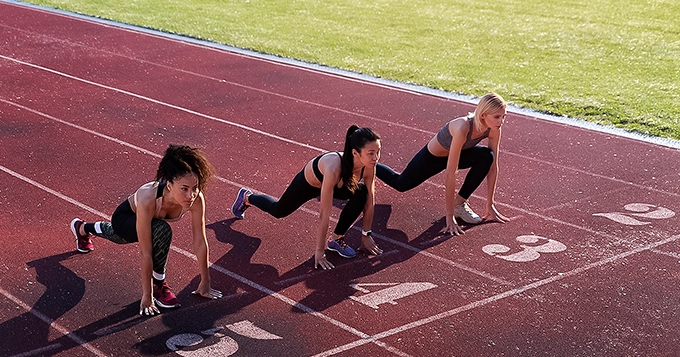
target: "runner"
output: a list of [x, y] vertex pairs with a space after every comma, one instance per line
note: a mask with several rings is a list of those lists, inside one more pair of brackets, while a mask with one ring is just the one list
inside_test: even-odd
[[[246, 188], [241, 188], [231, 209], [236, 218], [243, 219], [245, 210], [251, 206], [255, 206], [276, 218], [282, 218], [288, 216], [308, 201], [320, 196], [320, 218], [317, 230], [314, 266], [316, 269], [319, 265], [324, 269], [335, 268], [326, 258], [325, 249], [331, 250], [346, 258], [354, 257], [357, 253], [344, 242], [343, 236], [363, 211], [363, 226], [361, 248], [372, 254], [379, 254], [383, 251], [378, 248], [371, 236], [371, 229], [374, 211], [375, 168], [380, 156], [380, 136], [371, 129], [353, 125], [348, 129], [343, 153], [329, 152], [312, 159], [296, 176], [278, 201], [264, 194], [254, 194]], [[334, 198], [348, 201], [341, 213], [332, 238], [327, 239], [331, 208]]]
[[76, 244], [78, 252], [87, 253], [93, 250], [91, 235], [104, 238], [118, 244], [139, 242], [141, 254], [141, 268], [142, 298], [140, 304], [140, 315], [154, 315], [160, 312], [157, 307], [170, 308], [179, 307], [180, 303], [172, 292], [165, 279], [166, 266], [172, 238], [172, 230], [168, 222], [180, 220], [188, 211], [190, 213], [194, 247], [198, 262], [201, 279], [197, 289], [191, 293], [215, 300], [222, 297], [222, 293], [210, 287], [208, 248], [205, 225], [205, 201], [203, 193], [207, 180], [213, 176], [214, 170], [200, 149], [187, 146], [170, 145], [159, 164], [155, 181], [144, 184], [133, 194], [119, 205], [112, 216], [111, 222], [102, 222], [88, 223], [76, 218], [70, 224], [71, 229], [76, 238]]
[[[443, 232], [457, 235], [465, 233], [457, 222], [457, 217], [469, 224], [478, 224], [483, 220], [469, 207], [468, 199], [486, 177], [488, 187], [485, 219], [498, 221], [503, 223], [510, 220], [498, 212], [494, 204], [494, 196], [498, 174], [498, 159], [502, 125], [506, 116], [506, 102], [496, 93], [487, 93], [479, 102], [474, 113], [467, 116], [454, 119], [444, 125], [440, 130], [411, 160], [404, 171], [400, 175], [384, 164], [377, 164], [376, 174], [379, 179], [400, 192], [405, 192], [421, 184], [441, 171], [446, 170], [445, 182], [446, 226]], [[470, 168], [460, 189], [456, 192], [456, 174], [458, 169]], [[479, 142], [488, 137], [488, 147], [478, 146]]]

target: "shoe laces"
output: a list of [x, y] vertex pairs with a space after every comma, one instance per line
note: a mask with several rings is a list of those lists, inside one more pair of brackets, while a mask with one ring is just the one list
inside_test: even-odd
[[163, 283], [157, 284], [156, 285], [158, 291], [165, 295], [166, 293], [171, 291], [171, 289], [168, 283], [164, 281]]
[[341, 237], [334, 240], [340, 245], [340, 246], [344, 248], [344, 247], [348, 246], [347, 245], [344, 240], [345, 239]]
[[474, 213], [467, 202], [463, 203], [462, 206], [463, 210], [469, 213]]

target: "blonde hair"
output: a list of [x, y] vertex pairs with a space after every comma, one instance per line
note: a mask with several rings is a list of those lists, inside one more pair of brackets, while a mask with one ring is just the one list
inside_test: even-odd
[[481, 131], [481, 116], [487, 113], [494, 112], [500, 109], [507, 109], [507, 104], [501, 96], [495, 93], [491, 92], [483, 96], [480, 100], [476, 108], [474, 113], [470, 113], [469, 115], [474, 117], [474, 126], [477, 131]]

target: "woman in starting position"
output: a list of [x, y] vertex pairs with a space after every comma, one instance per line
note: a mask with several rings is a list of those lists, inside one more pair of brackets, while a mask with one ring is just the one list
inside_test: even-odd
[[[498, 160], [501, 129], [506, 117], [506, 102], [496, 93], [487, 93], [479, 102], [474, 112], [467, 116], [454, 119], [444, 125], [441, 129], [411, 160], [400, 175], [386, 165], [377, 164], [376, 176], [388, 185], [401, 192], [414, 188], [441, 171], [446, 170], [445, 186], [446, 224], [444, 232], [458, 235], [464, 232], [455, 219], [457, 218], [474, 225], [483, 221], [468, 205], [468, 199], [485, 178], [487, 178], [487, 198], [485, 219], [498, 221], [503, 223], [509, 220], [495, 209], [494, 196], [498, 174]], [[456, 176], [458, 169], [470, 169], [459, 191], [456, 192]], [[479, 142], [488, 137], [488, 147], [478, 146]]]
[[76, 238], [77, 251], [84, 253], [94, 250], [90, 235], [104, 238], [118, 244], [139, 242], [141, 257], [141, 273], [142, 293], [139, 314], [152, 315], [159, 313], [158, 307], [171, 308], [181, 306], [165, 280], [166, 265], [171, 245], [172, 231], [168, 222], [180, 220], [188, 211], [190, 215], [194, 248], [197, 258], [201, 280], [194, 294], [213, 299], [221, 298], [223, 293], [210, 287], [208, 248], [205, 225], [205, 199], [203, 193], [207, 180], [213, 176], [214, 170], [200, 149], [187, 146], [170, 145], [159, 163], [155, 181], [144, 184], [133, 194], [119, 205], [113, 214], [110, 222], [100, 222], [88, 223], [76, 218], [70, 224], [71, 229]]
[[[316, 236], [314, 267], [321, 266], [324, 270], [335, 267], [326, 259], [325, 249], [333, 250], [343, 257], [350, 258], [355, 256], [355, 251], [344, 242], [343, 236], [363, 211], [363, 226], [361, 248], [372, 254], [382, 253], [371, 237], [371, 228], [374, 211], [374, 188], [375, 168], [380, 156], [380, 136], [371, 129], [353, 125], [348, 129], [343, 153], [329, 152], [312, 159], [296, 176], [278, 201], [264, 194], [254, 194], [246, 188], [241, 188], [231, 209], [236, 218], [243, 219], [245, 210], [252, 205], [277, 218], [288, 216], [306, 202], [320, 196], [320, 218]], [[341, 213], [332, 238], [327, 240], [333, 198], [348, 201]]]

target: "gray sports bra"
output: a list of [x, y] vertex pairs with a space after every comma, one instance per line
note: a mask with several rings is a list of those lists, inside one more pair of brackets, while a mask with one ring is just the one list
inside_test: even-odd
[[[479, 137], [474, 139], [471, 137], [473, 131], [474, 117], [469, 117], [465, 120], [467, 120], [469, 124], [469, 130], [466, 139], [466, 141], [463, 145], [462, 149], [466, 149], [471, 148], [475, 146], [482, 140], [488, 137], [490, 131], [490, 127]], [[451, 146], [452, 140], [453, 139], [449, 129], [450, 121], [441, 128], [437, 134], [437, 140], [442, 146], [448, 150]]]

